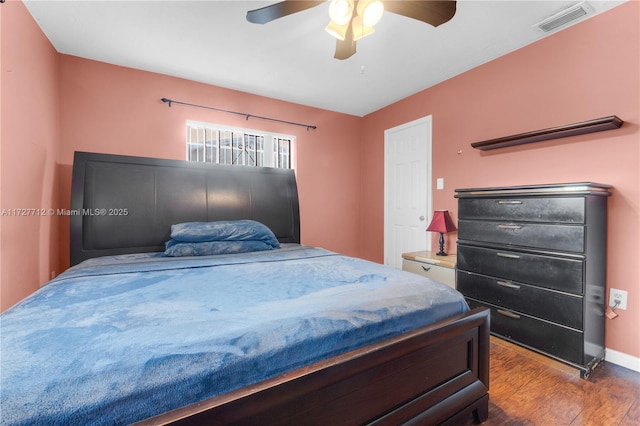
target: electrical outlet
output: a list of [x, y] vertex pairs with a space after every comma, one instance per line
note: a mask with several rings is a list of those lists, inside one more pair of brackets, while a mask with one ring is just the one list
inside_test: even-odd
[[610, 291], [609, 302], [609, 306], [617, 309], [626, 310], [627, 308], [627, 291], [611, 288]]

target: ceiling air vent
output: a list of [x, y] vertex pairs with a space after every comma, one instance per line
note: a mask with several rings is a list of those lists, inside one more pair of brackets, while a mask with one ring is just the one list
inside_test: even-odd
[[574, 21], [582, 18], [593, 12], [593, 8], [585, 1], [583, 1], [566, 9], [550, 17], [535, 25], [539, 30], [546, 33], [568, 24]]

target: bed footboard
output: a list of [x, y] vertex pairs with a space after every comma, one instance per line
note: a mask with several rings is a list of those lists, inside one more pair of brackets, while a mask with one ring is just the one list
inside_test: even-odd
[[337, 356], [256, 384], [148, 419], [140, 424], [267, 424], [272, 425], [295, 424], [369, 424], [382, 425], [415, 424], [446, 424], [469, 418], [472, 413], [477, 422], [486, 420], [488, 413], [489, 363], [489, 311], [483, 307], [384, 341]]

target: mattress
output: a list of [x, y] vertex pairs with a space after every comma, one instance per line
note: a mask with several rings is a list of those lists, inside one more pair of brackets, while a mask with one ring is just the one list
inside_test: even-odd
[[160, 253], [113, 256], [91, 259], [73, 267], [1, 315], [0, 423], [8, 424], [126, 424], [209, 398], [317, 361], [426, 325], [469, 310], [461, 294], [445, 285], [415, 274], [321, 249], [291, 244], [275, 250], [229, 255], [169, 258]]

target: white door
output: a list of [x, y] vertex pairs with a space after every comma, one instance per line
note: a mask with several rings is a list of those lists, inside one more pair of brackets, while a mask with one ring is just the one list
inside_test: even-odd
[[385, 207], [384, 226], [384, 264], [400, 269], [402, 265], [402, 253], [411, 251], [430, 250], [431, 241], [426, 231], [431, 215], [431, 149], [432, 117], [428, 116], [385, 131], [385, 178], [384, 203]]

